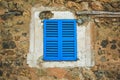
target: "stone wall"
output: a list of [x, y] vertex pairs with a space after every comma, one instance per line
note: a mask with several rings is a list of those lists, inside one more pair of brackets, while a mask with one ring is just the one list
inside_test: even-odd
[[[47, 6], [65, 7], [71, 10], [72, 11], [92, 10], [113, 11], [120, 11], [120, 1], [118, 0], [0, 0], [0, 80], [120, 80], [120, 18], [93, 18], [93, 23], [94, 29], [90, 31], [93, 32], [93, 40], [92, 45], [93, 43], [93, 49], [95, 53], [95, 66], [90, 68], [83, 68], [85, 67], [80, 68], [76, 67], [77, 68], [43, 68], [37, 69], [28, 67], [26, 63], [26, 58], [29, 48], [29, 27], [31, 16], [31, 8], [36, 5], [39, 6]], [[89, 17], [83, 16], [80, 17], [84, 18], [85, 22], [89, 19], [87, 18]]]

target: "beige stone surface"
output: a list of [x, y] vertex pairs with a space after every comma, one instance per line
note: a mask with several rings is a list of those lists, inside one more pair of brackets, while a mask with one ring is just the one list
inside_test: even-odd
[[[75, 11], [82, 10], [81, 6], [81, 2], [88, 2], [89, 10], [93, 9], [90, 4], [93, 3], [96, 4], [92, 6], [94, 6], [99, 3], [94, 3], [94, 1], [100, 1], [100, 6], [99, 8], [98, 6], [93, 10], [101, 10], [103, 6], [103, 11], [108, 11], [112, 10], [116, 11], [120, 11], [120, 7], [119, 5], [120, 1], [118, 0], [74, 0], [76, 1], [70, 0], [72, 1], [66, 0], [61, 0], [57, 2], [54, 0], [18, 0], [0, 0], [0, 80], [17, 80], [15, 79], [22, 80], [120, 80], [120, 24], [120, 18], [97, 18], [97, 22], [92, 16], [92, 20], [95, 22], [93, 29], [96, 29], [90, 31], [93, 32], [93, 38], [92, 42], [93, 46], [93, 50], [95, 53], [95, 66], [94, 66], [90, 68], [82, 67], [84, 68], [67, 68], [62, 70], [58, 68], [57, 71], [54, 71], [57, 69], [56, 68], [51, 71], [53, 75], [48, 74], [49, 70], [45, 69], [45, 71], [43, 75], [38, 75], [40, 74], [38, 69], [29, 68], [27, 64], [26, 63], [26, 56], [29, 50], [29, 37], [30, 39], [29, 32], [29, 27], [31, 16], [31, 7], [35, 6], [37, 4], [45, 6], [53, 6], [66, 7], [72, 11], [74, 12]], [[11, 10], [23, 11], [23, 15], [18, 16], [12, 15], [9, 16], [5, 14], [6, 10], [8, 12]], [[84, 16], [79, 17], [83, 19], [84, 23], [80, 25], [85, 25], [86, 22], [90, 20], [88, 15], [84, 15]], [[54, 72], [63, 72], [66, 75], [61, 74], [57, 74]], [[11, 44], [10, 41], [14, 42], [16, 43]], [[109, 7], [110, 6], [114, 9], [110, 9]], [[13, 48], [13, 44], [16, 44], [16, 48], [15, 45]], [[118, 2], [116, 3], [112, 4], [114, 3], [112, 2]], [[23, 24], [22, 22], [18, 21], [23, 21]], [[60, 78], [62, 79], [57, 79]]]

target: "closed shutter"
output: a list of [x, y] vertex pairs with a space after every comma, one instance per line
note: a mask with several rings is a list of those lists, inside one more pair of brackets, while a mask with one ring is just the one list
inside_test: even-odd
[[77, 47], [76, 43], [77, 45], [76, 41], [77, 43], [76, 38], [76, 20], [62, 20], [58, 19], [60, 20], [44, 20], [44, 55], [43, 59], [46, 60], [51, 60], [49, 61], [53, 60], [60, 61], [73, 60], [77, 60]]

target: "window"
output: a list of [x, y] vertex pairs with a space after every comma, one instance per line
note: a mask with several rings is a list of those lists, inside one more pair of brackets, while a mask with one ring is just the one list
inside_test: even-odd
[[44, 20], [44, 37], [43, 35], [44, 39], [44, 55], [43, 59], [46, 61], [72, 61], [77, 60], [77, 41], [76, 36], [77, 38], [76, 33], [76, 20], [69, 20], [65, 19], [65, 20], [58, 19], [54, 20], [56, 19], [52, 19], [50, 20]]
[[[75, 14], [70, 11], [64, 10], [66, 9], [61, 9], [61, 11], [57, 11], [59, 10], [55, 7], [53, 8], [47, 7], [33, 7], [31, 15], [30, 30], [30, 36], [29, 43], [30, 41], [29, 49], [29, 53], [27, 55], [27, 63], [29, 66], [30, 67], [35, 67], [39, 68], [40, 66], [40, 65], [45, 68], [63, 67], [65, 68], [72, 67], [70, 68], [79, 67], [89, 67], [94, 66], [94, 52], [91, 47], [92, 47], [91, 41], [92, 41], [91, 33], [91, 29], [93, 29], [95, 27], [93, 22], [89, 21], [88, 24], [82, 25], [76, 25], [78, 24], [76, 18]], [[58, 49], [57, 57], [52, 56], [52, 54], [52, 52], [55, 53], [55, 51], [53, 51], [52, 50], [51, 54], [47, 54], [47, 53], [51, 53], [47, 50], [46, 52], [45, 49], [53, 48], [55, 50], [53, 45], [51, 45], [47, 43], [47, 46], [45, 43], [49, 41], [54, 41], [55, 39], [52, 39], [52, 37], [46, 37], [45, 31], [52, 31], [50, 30], [46, 30], [45, 27], [48, 26], [47, 22], [52, 24], [52, 21], [54, 25], [54, 21], [57, 22], [57, 25], [61, 26], [65, 27], [61, 24], [58, 24], [63, 22], [69, 22], [74, 24], [74, 29], [70, 30], [68, 30], [69, 32], [73, 30], [75, 36], [73, 37], [74, 45], [75, 45], [74, 50], [74, 56], [76, 57], [65, 57], [61, 56], [63, 55], [61, 51], [63, 51], [59, 49]], [[42, 11], [51, 11], [54, 15], [53, 17], [48, 20], [41, 19], [40, 20], [39, 15]], [[58, 38], [62, 32], [60, 33], [58, 33], [63, 30], [61, 28], [60, 30], [58, 26], [57, 32], [58, 30], [59, 32], [57, 33], [58, 35], [57, 40], [59, 43], [56, 44], [59, 44], [60, 44], [61, 41], [61, 46], [62, 44], [61, 40], [62, 41], [64, 37], [63, 37], [59, 40]], [[66, 43], [67, 46], [65, 47], [69, 47], [71, 45]], [[54, 34], [55, 33], [53, 28], [54, 26], [51, 29], [53, 29]], [[76, 38], [77, 40], [77, 47], [76, 44]], [[60, 49], [59, 45], [56, 46]], [[65, 41], [64, 43], [64, 48], [65, 46]], [[71, 53], [65, 52], [68, 53], [67, 55]], [[75, 29], [77, 28], [77, 31]], [[77, 36], [76, 33], [76, 31], [77, 32]], [[61, 20], [60, 22], [58, 21]], [[65, 33], [65, 30], [62, 31], [64, 31]], [[52, 46], [53, 46], [53, 47], [49, 47]], [[49, 39], [51, 38], [51, 40]], [[68, 37], [67, 39], [69, 39]], [[61, 48], [62, 49], [62, 46]], [[72, 54], [72, 51], [71, 52]], [[64, 60], [65, 59], [67, 60]]]

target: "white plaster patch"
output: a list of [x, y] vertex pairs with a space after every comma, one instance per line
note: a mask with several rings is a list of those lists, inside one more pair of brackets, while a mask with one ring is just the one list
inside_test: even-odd
[[[42, 66], [47, 68], [48, 67], [90, 67], [94, 65], [94, 61], [91, 60], [93, 60], [92, 57], [91, 45], [90, 32], [90, 24], [89, 22], [88, 26], [77, 26], [77, 51], [78, 49], [77, 54], [77, 56], [79, 60], [75, 61], [49, 61], [51, 62], [47, 61], [43, 61], [41, 64]], [[42, 61], [43, 51], [43, 24], [41, 20], [39, 18], [39, 13], [44, 10], [40, 10], [33, 8], [32, 13], [32, 17], [30, 27], [30, 45], [29, 52], [27, 58], [27, 64], [31, 67], [39, 67], [39, 63], [37, 62]], [[54, 11], [48, 8], [45, 10], [51, 10], [54, 15], [52, 19], [77, 19], [75, 18], [73, 13], [69, 11]]]

